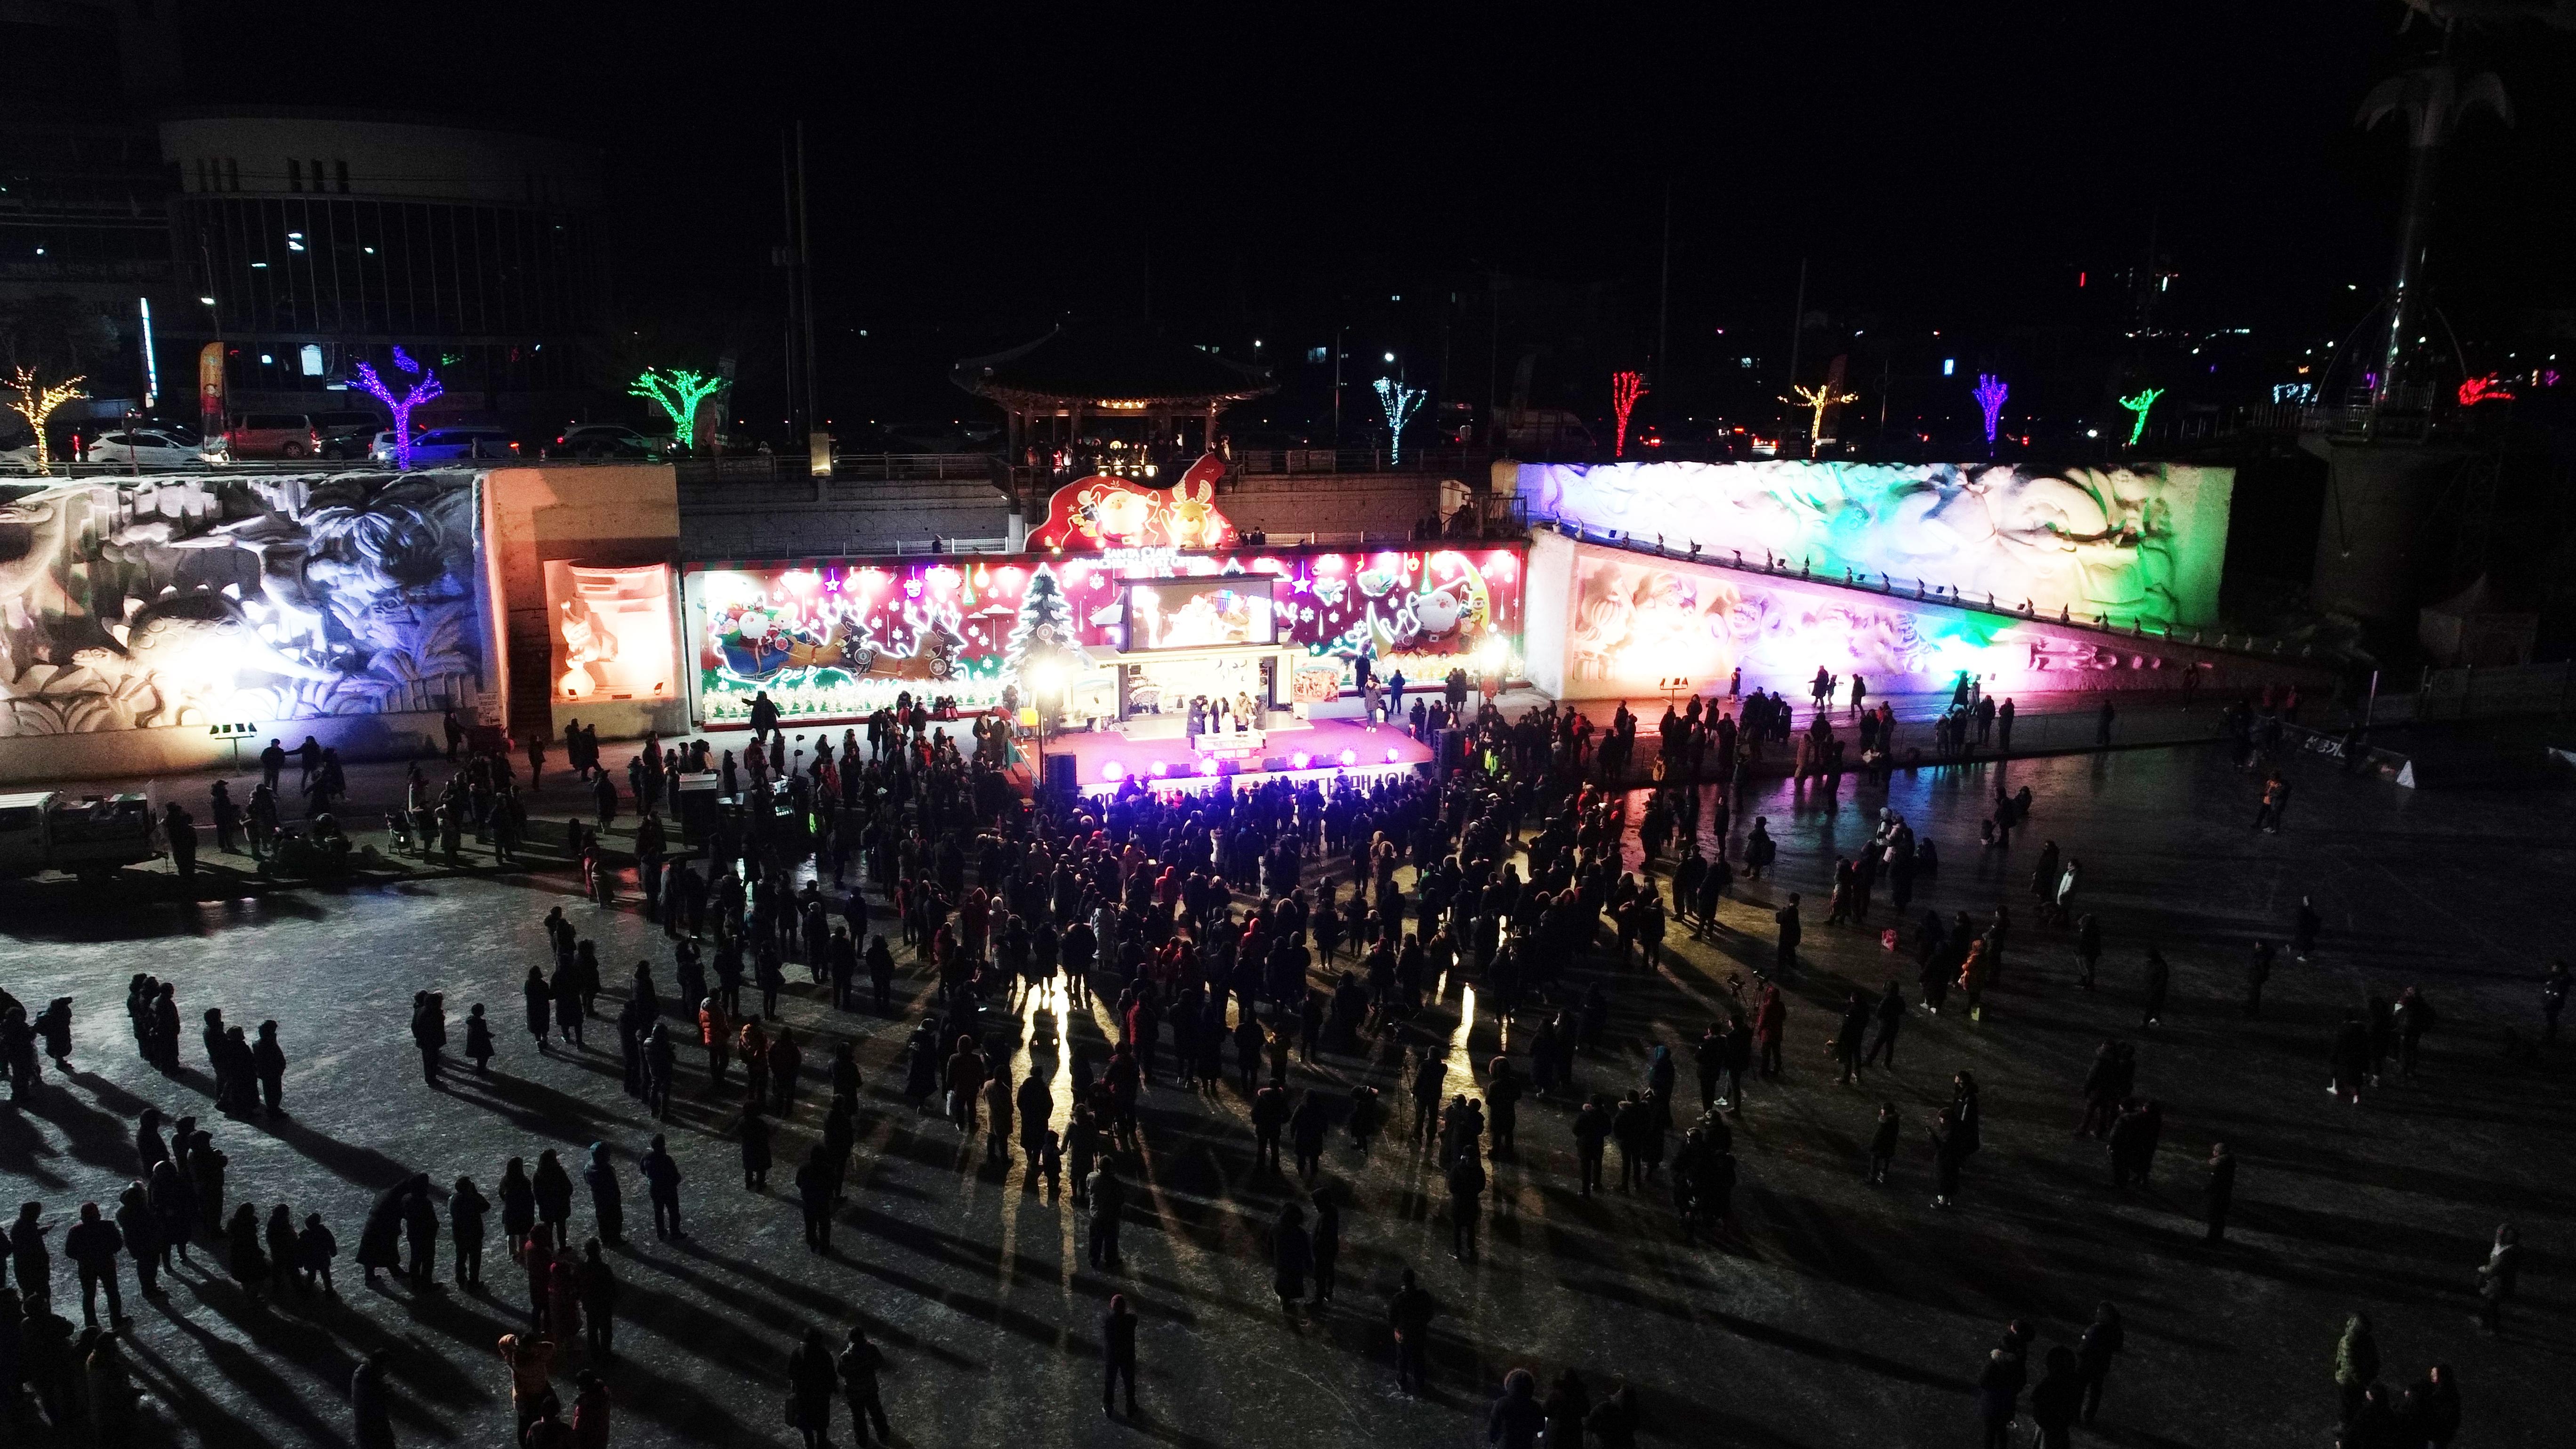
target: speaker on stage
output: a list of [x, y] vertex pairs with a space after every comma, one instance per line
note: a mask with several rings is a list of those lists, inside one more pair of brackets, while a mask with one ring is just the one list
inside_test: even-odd
[[1072, 796], [1077, 790], [1077, 760], [1069, 754], [1054, 754], [1045, 759], [1043, 789], [1049, 793], [1061, 796]]

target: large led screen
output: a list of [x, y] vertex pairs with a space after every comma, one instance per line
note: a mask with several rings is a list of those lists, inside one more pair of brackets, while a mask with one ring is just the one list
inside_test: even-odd
[[745, 722], [754, 695], [765, 690], [788, 717], [816, 720], [860, 718], [908, 691], [978, 709], [997, 705], [1035, 664], [1055, 660], [1073, 694], [1095, 693], [1108, 674], [1107, 657], [1126, 649], [1130, 585], [1155, 579], [1221, 581], [1242, 592], [1267, 582], [1274, 640], [1303, 651], [1291, 685], [1298, 698], [1327, 698], [1353, 683], [1357, 658], [1427, 683], [1462, 665], [1475, 675], [1519, 675], [1525, 544], [1467, 548], [1267, 549], [1138, 557], [1055, 555], [689, 567], [683, 581], [697, 720], [710, 726]]
[[1270, 581], [1243, 576], [1214, 579], [1155, 580], [1127, 585], [1124, 625], [1127, 648], [1139, 651], [1270, 644], [1276, 642]]

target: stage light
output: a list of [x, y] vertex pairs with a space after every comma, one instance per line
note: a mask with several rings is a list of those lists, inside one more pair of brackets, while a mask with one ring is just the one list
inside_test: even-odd
[[1290, 758], [1291, 767], [1297, 770], [1304, 770], [1309, 768], [1312, 762], [1312, 757], [1309, 752], [1299, 751], [1292, 754]]
[[1165, 761], [1158, 759], [1150, 763], [1149, 773], [1152, 777], [1161, 778], [1168, 774], [1168, 766]]
[[1120, 762], [1112, 760], [1104, 764], [1101, 769], [1101, 776], [1104, 781], [1115, 783], [1125, 778], [1127, 771]]
[[1391, 747], [1385, 751], [1385, 762], [1392, 764], [1399, 760], [1400, 752], [1397, 748]]
[[1357, 765], [1357, 755], [1355, 750], [1346, 748], [1339, 754], [1339, 763], [1345, 767]]

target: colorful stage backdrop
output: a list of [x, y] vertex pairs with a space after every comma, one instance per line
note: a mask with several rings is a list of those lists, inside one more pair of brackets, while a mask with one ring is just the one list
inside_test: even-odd
[[1122, 647], [1129, 578], [1269, 576], [1279, 640], [1306, 655], [1291, 685], [1298, 698], [1326, 698], [1354, 681], [1353, 660], [1367, 656], [1381, 675], [1397, 669], [1426, 684], [1463, 665], [1471, 674], [1519, 672], [1525, 545], [1383, 549], [1251, 549], [1199, 554], [1030, 555], [689, 568], [684, 577], [686, 632], [695, 663], [695, 718], [709, 726], [742, 723], [756, 692], [766, 690], [789, 718], [849, 719], [892, 703], [899, 693], [952, 695], [968, 709], [998, 704], [1006, 688], [1027, 699], [1032, 665], [1063, 662], [1077, 692], [1106, 674], [1105, 659]]
[[2167, 464], [2041, 472], [2018, 465], [1876, 465], [1768, 460], [1748, 463], [1522, 464], [1517, 483], [1533, 518], [1556, 517], [1682, 550], [1695, 542], [1711, 557], [1810, 563], [1817, 577], [1839, 577], [1846, 570], [1943, 587], [2014, 609], [2027, 600], [2042, 613], [2110, 614], [2121, 626], [2215, 623], [2234, 470]]
[[472, 475], [343, 474], [58, 483], [0, 505], [0, 737], [36, 736], [427, 711], [451, 702], [470, 711], [484, 683], [489, 625], [481, 602]]

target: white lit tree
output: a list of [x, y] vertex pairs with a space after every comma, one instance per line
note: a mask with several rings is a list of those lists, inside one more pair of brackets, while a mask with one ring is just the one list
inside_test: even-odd
[[1062, 658], [1069, 652], [1073, 633], [1071, 611], [1060, 584], [1048, 566], [1040, 564], [1032, 574], [1013, 627], [1005, 642], [1005, 671], [1026, 681], [1031, 665], [1042, 660]]
[[19, 401], [9, 405], [10, 409], [22, 415], [34, 430], [37, 472], [50, 473], [50, 453], [45, 427], [50, 416], [63, 402], [88, 395], [78, 387], [84, 378], [77, 375], [55, 384], [40, 384], [31, 369], [19, 367], [5, 385], [20, 393]]
[[1411, 389], [1392, 378], [1381, 377], [1373, 385], [1385, 413], [1391, 439], [1390, 460], [1400, 462], [1402, 434], [1411, 419], [1427, 398], [1427, 389]]

